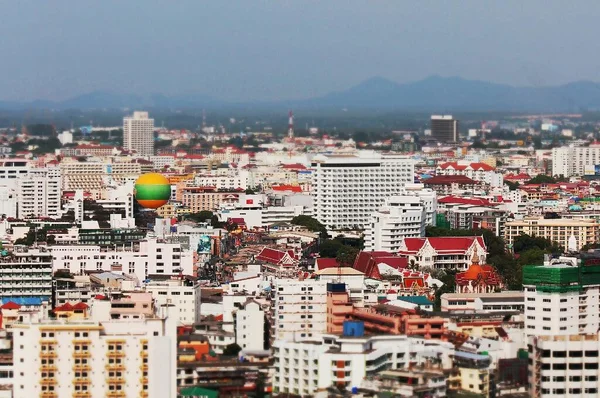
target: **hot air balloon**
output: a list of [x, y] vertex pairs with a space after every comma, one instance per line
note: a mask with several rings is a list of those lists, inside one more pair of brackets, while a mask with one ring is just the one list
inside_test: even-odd
[[135, 183], [135, 196], [136, 200], [142, 207], [150, 209], [156, 209], [167, 203], [171, 194], [171, 186], [168, 179], [164, 176], [158, 173], [147, 173], [138, 178]]

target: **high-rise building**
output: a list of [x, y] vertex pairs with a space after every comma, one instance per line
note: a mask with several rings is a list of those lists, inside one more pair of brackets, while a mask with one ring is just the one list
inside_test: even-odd
[[523, 271], [523, 283], [525, 295], [525, 333], [530, 336], [556, 335], [596, 334], [600, 326], [600, 319], [598, 309], [598, 302], [600, 295], [600, 266], [594, 265], [578, 266], [568, 262], [547, 263], [543, 266], [526, 266]]
[[552, 175], [568, 177], [573, 176], [579, 176], [595, 174], [595, 165], [600, 164], [600, 145], [596, 143], [586, 147], [560, 147], [552, 149]]
[[46, 168], [40, 168], [30, 169], [27, 175], [19, 177], [17, 184], [18, 203], [17, 204], [17, 217], [22, 219], [32, 217], [46, 217], [59, 218], [61, 207], [61, 170], [57, 167], [50, 167]]
[[383, 205], [386, 198], [403, 193], [406, 185], [414, 182], [414, 163], [412, 159], [406, 156], [381, 154], [370, 151], [362, 151], [354, 156], [324, 156], [320, 155], [313, 158], [312, 165], [314, 172], [313, 187], [315, 217], [329, 228], [364, 228], [370, 221], [371, 215]]
[[[98, 319], [94, 316], [92, 320], [41, 320], [13, 325], [14, 347], [14, 397], [122, 397], [126, 396], [172, 398], [176, 397], [176, 325], [172, 317], [162, 315], [129, 319], [125, 322], [118, 319]], [[111, 309], [111, 301], [105, 301], [103, 308], [91, 309], [109, 316]]]
[[458, 142], [459, 132], [459, 122], [450, 115], [431, 115], [431, 134], [433, 138], [441, 142]]
[[138, 155], [146, 156], [150, 156], [154, 155], [154, 119], [148, 118], [148, 112], [143, 112], [135, 111], [132, 116], [123, 118], [123, 141], [125, 150], [136, 151]]

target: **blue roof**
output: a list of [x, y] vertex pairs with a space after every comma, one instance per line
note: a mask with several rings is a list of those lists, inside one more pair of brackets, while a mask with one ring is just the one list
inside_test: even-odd
[[40, 306], [43, 301], [48, 301], [50, 297], [5, 297], [1, 300], [3, 305], [9, 302], [13, 302], [19, 305], [26, 306]]
[[398, 296], [397, 299], [418, 305], [426, 306], [430, 306], [434, 304], [424, 296]]
[[455, 357], [461, 357], [466, 359], [477, 360], [484, 360], [489, 359], [489, 355], [484, 355], [476, 354], [468, 352], [460, 351], [455, 351]]

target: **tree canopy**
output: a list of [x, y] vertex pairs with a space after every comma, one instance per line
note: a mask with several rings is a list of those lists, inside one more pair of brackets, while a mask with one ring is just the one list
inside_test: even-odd
[[300, 215], [295, 217], [291, 220], [291, 224], [298, 225], [306, 227], [309, 231], [316, 232], [320, 234], [322, 238], [327, 238], [327, 230], [325, 226], [321, 222], [314, 218], [309, 216], [304, 215]]

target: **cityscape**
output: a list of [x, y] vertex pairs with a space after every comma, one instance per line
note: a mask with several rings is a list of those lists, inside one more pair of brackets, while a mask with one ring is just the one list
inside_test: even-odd
[[[450, 398], [600, 397], [600, 87], [594, 40], [600, 3], [574, 4], [567, 10], [561, 2], [506, 2], [505, 7], [472, 3], [347, 2], [346, 6], [293, 0], [252, 5], [240, 0], [217, 2], [91, 2], [85, 6], [60, 0], [55, 3], [3, 3], [0, 49], [7, 57], [0, 67], [0, 398], [127, 397], [156, 398], [366, 398], [385, 397]], [[590, 54], [573, 52], [573, 42], [585, 43]]]

